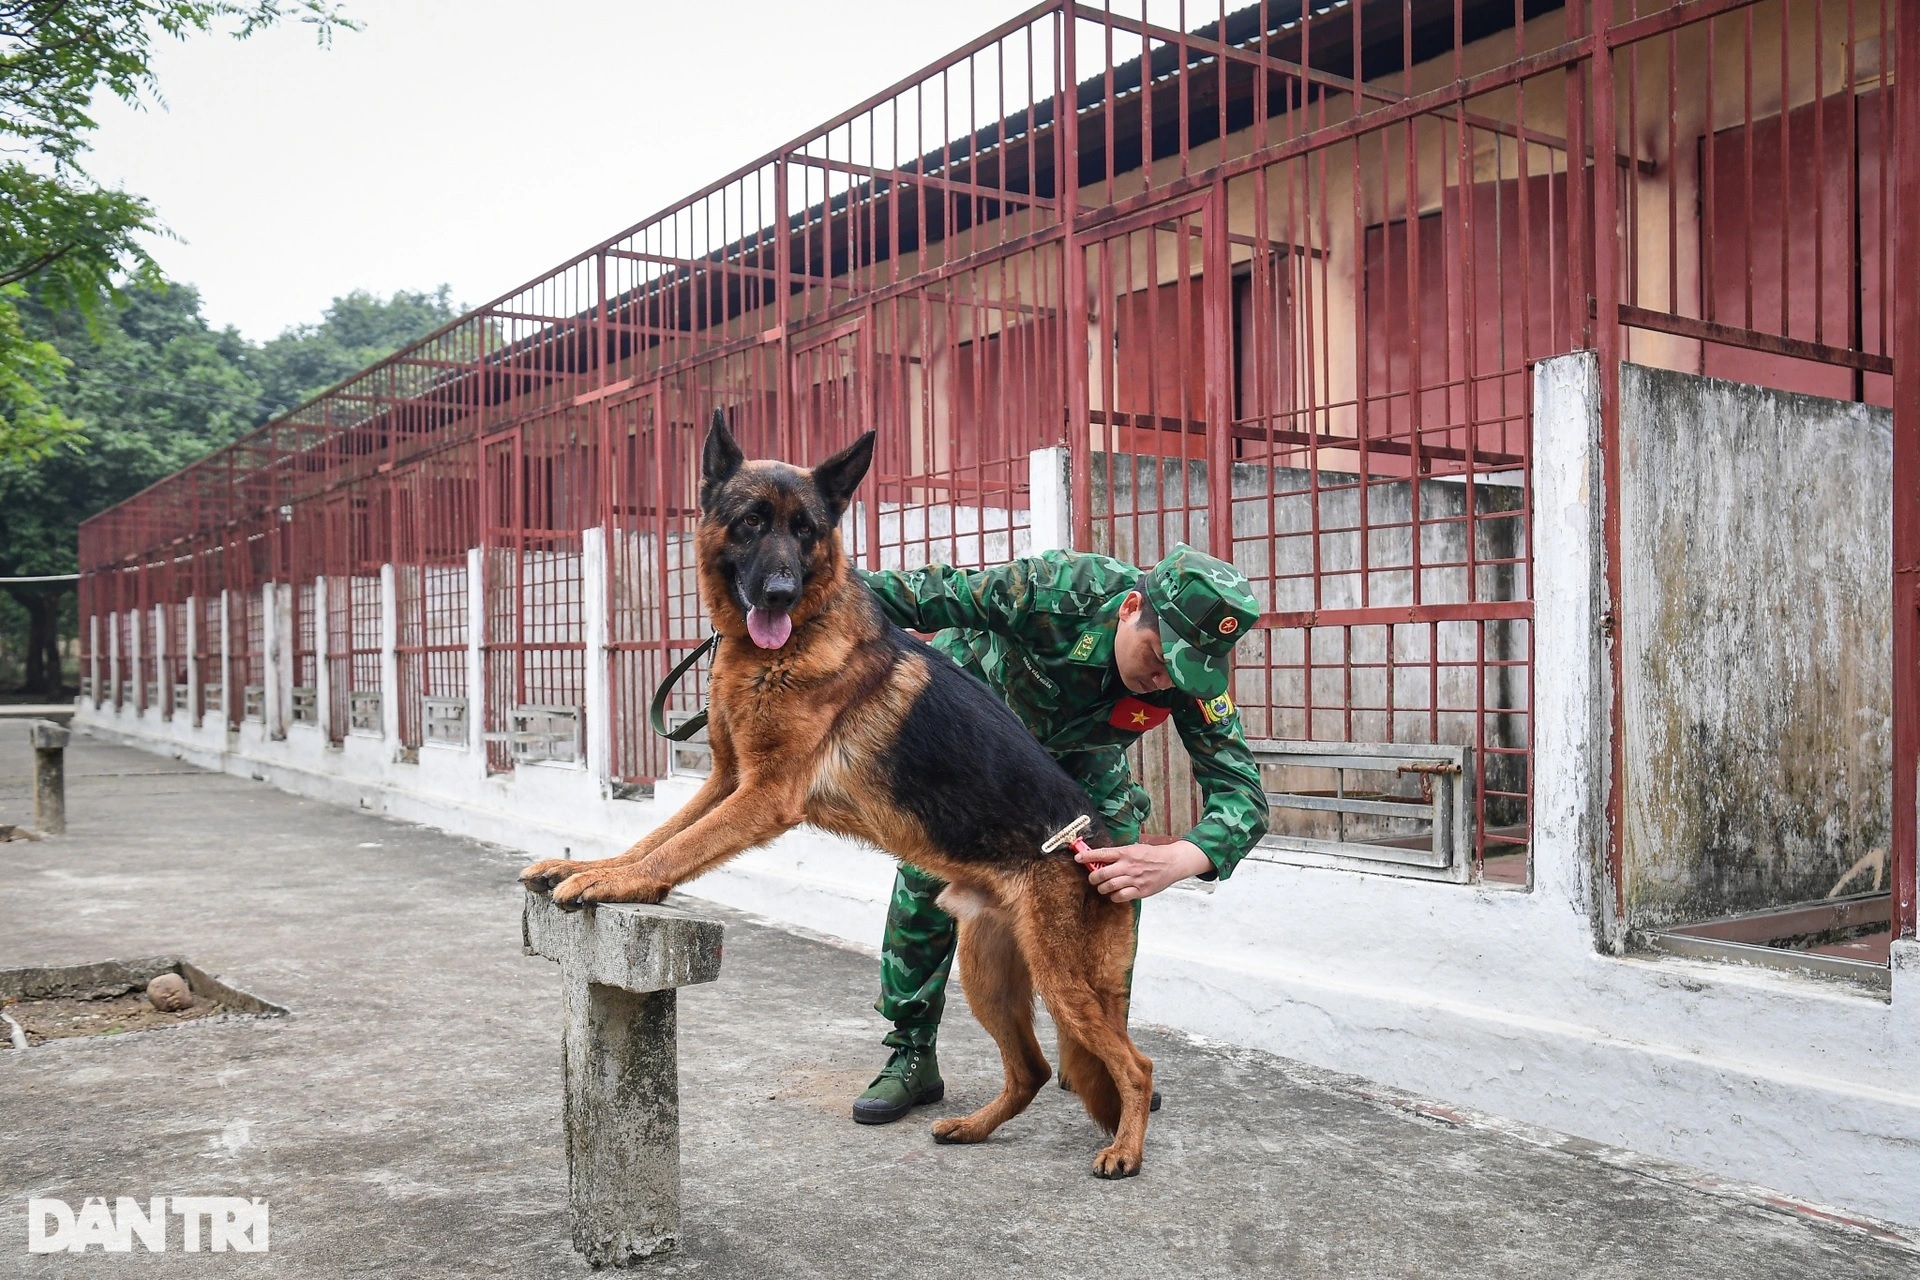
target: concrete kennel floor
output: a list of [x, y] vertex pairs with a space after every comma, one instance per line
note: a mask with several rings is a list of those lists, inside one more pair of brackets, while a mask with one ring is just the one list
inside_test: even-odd
[[[205, 1275], [213, 1259], [175, 1253], [113, 1257], [25, 1253], [28, 1196], [248, 1195], [271, 1201], [271, 1253], [220, 1259], [222, 1275], [552, 1277], [586, 1274], [568, 1239], [559, 1115], [558, 969], [519, 951], [519, 854], [320, 803], [77, 735], [69, 757], [71, 835], [0, 845], [0, 967], [174, 952], [295, 1012], [284, 1019], [193, 1026], [0, 1053], [0, 1272], [26, 1276]], [[883, 1060], [872, 957], [713, 909], [728, 925], [722, 981], [680, 994], [685, 1248], [645, 1274], [726, 1277], [1141, 1276], [1440, 1277], [1914, 1277], [1920, 1255], [1857, 1233], [1636, 1173], [1577, 1144], [1547, 1148], [1478, 1124], [1449, 1124], [1297, 1064], [1139, 1027], [1168, 1102], [1152, 1123], [1144, 1175], [1111, 1185], [1087, 1174], [1100, 1139], [1070, 1096], [1051, 1090], [983, 1147], [935, 1147], [926, 1121], [979, 1104], [998, 1086], [998, 1056], [968, 1015], [954, 1007], [942, 1046], [948, 1101], [884, 1129], [851, 1125], [846, 1107]], [[27, 821], [24, 726], [1, 723], [0, 822]]]

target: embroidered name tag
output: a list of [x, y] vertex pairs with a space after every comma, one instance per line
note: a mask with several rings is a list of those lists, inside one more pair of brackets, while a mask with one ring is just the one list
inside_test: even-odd
[[1038, 663], [1028, 654], [1022, 651], [1016, 651], [1017, 657], [1031, 678], [1042, 688], [1049, 691], [1057, 691], [1057, 685], [1044, 672]]
[[1110, 726], [1143, 734], [1164, 721], [1170, 713], [1169, 708], [1152, 705], [1134, 697], [1128, 696], [1122, 698], [1115, 706], [1109, 721]]

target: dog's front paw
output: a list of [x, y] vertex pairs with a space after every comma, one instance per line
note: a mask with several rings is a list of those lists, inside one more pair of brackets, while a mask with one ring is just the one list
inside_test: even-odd
[[1093, 1172], [1096, 1177], [1111, 1180], [1135, 1176], [1140, 1172], [1142, 1161], [1139, 1150], [1124, 1151], [1116, 1144], [1103, 1149], [1097, 1156], [1093, 1164]]
[[562, 908], [573, 909], [600, 903], [632, 903], [655, 904], [664, 900], [673, 887], [629, 866], [598, 867], [585, 863], [580, 870], [564, 879], [552, 892], [552, 900]]
[[572, 876], [590, 867], [590, 863], [566, 859], [547, 859], [531, 865], [520, 873], [519, 880], [528, 890], [539, 893], [549, 893], [558, 885]]
[[984, 1141], [990, 1131], [984, 1130], [969, 1117], [947, 1117], [935, 1121], [931, 1127], [932, 1139], [938, 1144], [970, 1144]]

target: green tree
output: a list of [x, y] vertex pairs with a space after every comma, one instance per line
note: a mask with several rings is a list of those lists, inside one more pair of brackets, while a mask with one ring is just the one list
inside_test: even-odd
[[79, 430], [50, 394], [64, 369], [58, 349], [29, 335], [20, 323], [19, 306], [29, 299], [49, 308], [74, 310], [94, 322], [125, 285], [155, 285], [160, 276], [140, 237], [161, 232], [152, 205], [134, 194], [101, 188], [86, 174], [82, 161], [95, 120], [89, 112], [96, 96], [105, 92], [134, 105], [160, 100], [150, 61], [156, 40], [226, 29], [239, 39], [289, 19], [311, 24], [324, 44], [337, 28], [355, 26], [328, 0], [0, 0], [0, 154], [0, 279], [0, 456], [43, 456]]
[[[53, 409], [83, 428], [86, 442], [65, 441], [39, 456], [0, 456], [0, 576], [35, 576], [76, 571], [78, 524], [209, 453], [348, 374], [380, 359], [458, 315], [445, 286], [428, 293], [399, 292], [386, 299], [360, 291], [335, 299], [319, 323], [292, 327], [262, 346], [252, 345], [233, 329], [211, 330], [202, 314], [199, 293], [188, 285], [138, 285], [124, 288], [120, 304], [93, 318], [74, 307], [55, 310], [27, 300], [20, 305], [23, 339], [65, 352], [68, 371], [48, 394]], [[4, 590], [12, 605], [0, 607], [0, 636], [25, 654], [24, 688], [57, 697], [62, 683], [57, 636], [70, 631], [71, 593], [59, 585], [11, 584]]]
[[262, 387], [266, 418], [281, 414], [460, 315], [461, 309], [450, 302], [448, 285], [431, 292], [397, 291], [386, 300], [363, 290], [336, 297], [319, 323], [291, 327], [263, 345], [253, 359], [253, 368]]
[[[55, 311], [28, 300], [19, 305], [25, 338], [65, 351], [68, 375], [49, 392], [53, 410], [84, 428], [84, 444], [70, 439], [37, 456], [0, 456], [0, 575], [31, 576], [73, 573], [77, 566], [77, 522], [131, 495], [250, 429], [260, 414], [260, 388], [247, 367], [250, 348], [234, 330], [210, 331], [201, 315], [198, 294], [191, 288], [140, 285], [124, 289], [121, 302], [96, 320], [73, 308]], [[57, 697], [62, 685], [58, 639], [73, 598], [64, 584], [8, 584], [12, 618], [0, 617], [13, 647], [24, 647], [24, 689]]]
[[[11, 497], [38, 496], [39, 502], [4, 513], [15, 526], [0, 546], [17, 565], [72, 561], [72, 507], [52, 514], [79, 448], [88, 443], [61, 390], [72, 362], [59, 343], [77, 341], [57, 324], [32, 324], [23, 309], [78, 318], [88, 337], [112, 344], [108, 312], [132, 290], [153, 290], [161, 277], [140, 238], [163, 233], [151, 204], [134, 194], [100, 187], [81, 163], [95, 122], [91, 104], [104, 93], [136, 106], [161, 101], [150, 60], [157, 41], [225, 29], [238, 39], [290, 19], [313, 25], [319, 43], [328, 44], [336, 28], [358, 29], [328, 0], [0, 0], [0, 462]], [[63, 600], [51, 591], [24, 589], [8, 593], [27, 614], [29, 685], [57, 694], [60, 684], [56, 625]], [[113, 476], [111, 450], [88, 459], [88, 469]]]

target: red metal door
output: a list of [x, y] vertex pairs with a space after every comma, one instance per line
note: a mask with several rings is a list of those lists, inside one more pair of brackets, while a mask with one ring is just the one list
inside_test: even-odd
[[[1075, 239], [1085, 274], [1087, 378], [1070, 404], [1075, 420], [1070, 440], [1076, 544], [1144, 567], [1153, 564], [1176, 542], [1189, 542], [1231, 562], [1232, 387], [1229, 353], [1232, 295], [1222, 187], [1115, 220]], [[1168, 731], [1145, 736], [1132, 753], [1134, 774], [1153, 796], [1154, 831], [1177, 832], [1198, 818], [1197, 798], [1186, 756]]]
[[607, 477], [604, 527], [607, 589], [607, 659], [611, 702], [609, 732], [611, 779], [616, 786], [645, 786], [666, 772], [666, 742], [651, 733], [647, 721], [648, 708], [659, 682], [678, 656], [669, 635], [665, 585], [679, 566], [680, 549], [690, 547], [694, 513], [686, 500], [688, 472], [670, 470], [668, 433], [662, 425], [658, 385], [650, 385], [605, 405], [603, 423]]
[[[849, 444], [874, 425], [867, 324], [860, 318], [798, 337], [792, 347], [788, 365], [794, 453], [788, 460], [799, 466], [812, 466]], [[845, 551], [855, 563], [873, 566], [878, 537], [878, 502], [875, 476], [865, 485], [842, 519], [841, 530]]]
[[1088, 376], [1077, 400], [1073, 444], [1075, 543], [1145, 566], [1178, 541], [1200, 546], [1231, 560], [1230, 473], [1233, 457], [1229, 355], [1231, 284], [1224, 223], [1224, 187], [1119, 218], [1075, 238], [1085, 271]]

